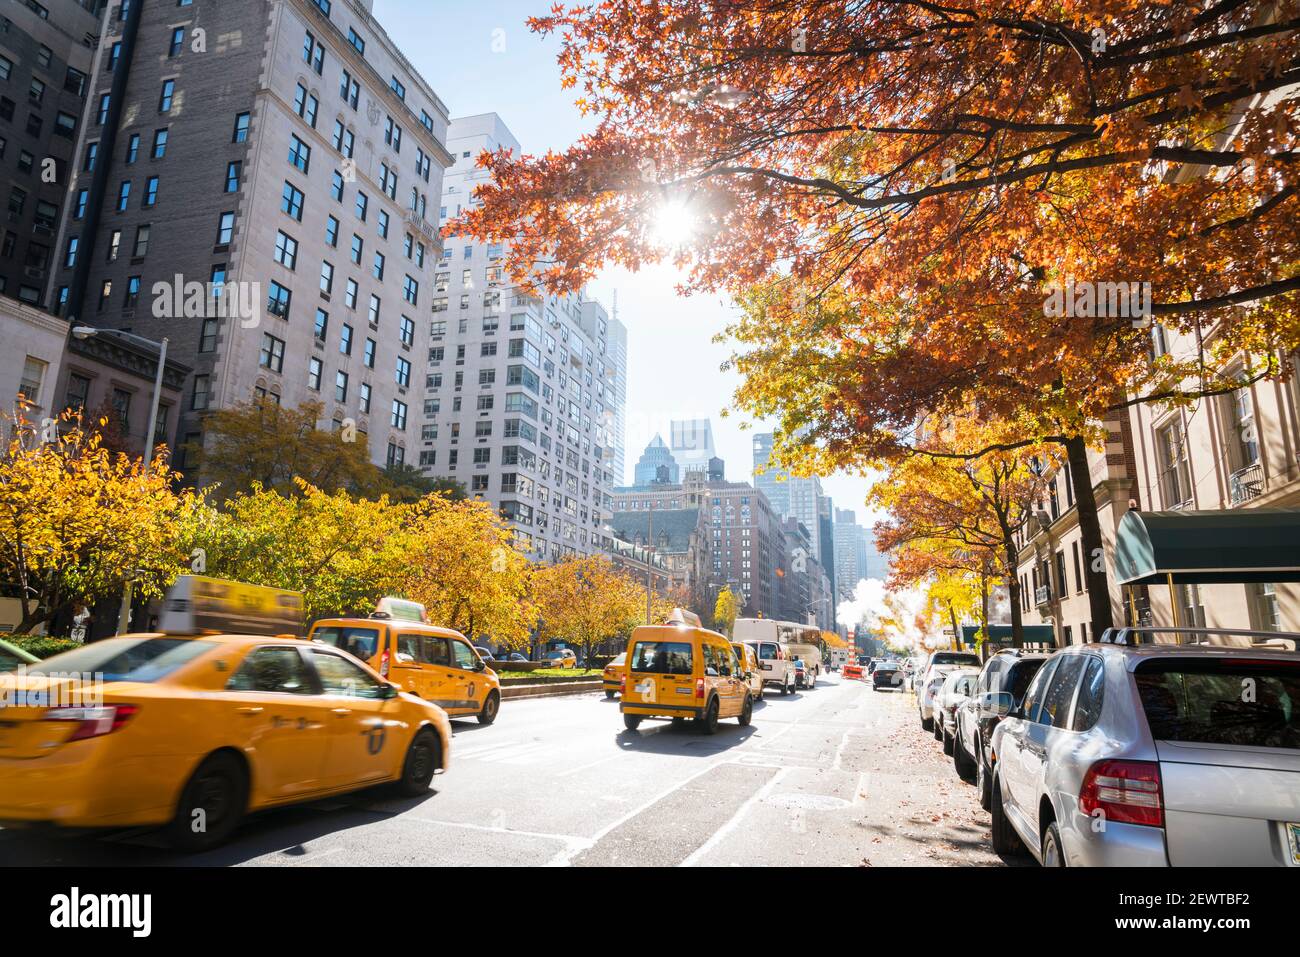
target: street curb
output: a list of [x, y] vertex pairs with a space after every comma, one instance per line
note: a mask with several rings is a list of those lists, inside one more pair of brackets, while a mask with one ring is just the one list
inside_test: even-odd
[[583, 682], [557, 682], [508, 686], [503, 686], [501, 690], [502, 699], [526, 697], [545, 697], [577, 694], [603, 691], [601, 681], [585, 681]]

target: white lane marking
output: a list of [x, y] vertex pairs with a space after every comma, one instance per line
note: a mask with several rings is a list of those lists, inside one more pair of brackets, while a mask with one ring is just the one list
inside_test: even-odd
[[523, 830], [496, 826], [472, 824], [473, 823], [447, 821], [407, 815], [402, 817], [402, 820], [410, 820], [429, 825], [463, 829], [486, 833], [530, 837], [539, 839], [557, 841], [563, 843], [575, 853], [590, 846], [594, 841], [580, 836]]
[[626, 754], [620, 753], [593, 761], [567, 770], [554, 775], [555, 778], [562, 778], [577, 774], [589, 769], [614, 761], [624, 758]]
[[679, 863], [680, 868], [697, 866], [704, 856], [716, 846], [728, 835], [738, 827], [741, 821], [753, 805], [769, 795], [775, 787], [788, 773], [788, 769], [782, 768], [740, 806], [732, 817], [720, 827], [698, 848]]

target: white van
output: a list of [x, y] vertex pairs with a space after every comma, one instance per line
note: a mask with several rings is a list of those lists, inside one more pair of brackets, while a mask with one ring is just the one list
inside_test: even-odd
[[823, 669], [819, 630], [812, 626], [763, 618], [736, 618], [733, 630], [733, 640], [744, 642], [754, 648], [765, 683], [779, 688], [783, 695], [795, 690], [795, 675], [794, 660], [800, 658], [806, 663], [808, 687], [812, 687]]

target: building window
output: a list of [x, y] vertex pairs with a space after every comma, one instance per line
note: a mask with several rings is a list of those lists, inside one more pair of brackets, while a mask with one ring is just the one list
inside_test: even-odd
[[317, 308], [314, 326], [314, 335], [317, 340], [323, 341], [326, 337], [328, 326], [329, 316], [327, 311], [321, 308]]
[[145, 193], [142, 202], [143, 208], [150, 208], [156, 205], [158, 192], [159, 180], [159, 176], [150, 176], [146, 181]]
[[322, 371], [322, 364], [320, 359], [313, 357], [309, 360], [309, 366], [308, 387], [314, 391], [320, 391]]
[[148, 224], [144, 224], [137, 227], [133, 252], [133, 256], [138, 259], [146, 256], [148, 251], [151, 231], [151, 226]]
[[309, 172], [310, 157], [311, 151], [310, 147], [295, 135], [291, 135], [291, 143], [288, 154], [288, 161], [295, 167], [305, 173]]
[[340, 370], [336, 372], [335, 400], [339, 402], [346, 402], [348, 391], [348, 382], [349, 378], [347, 373]]
[[207, 409], [210, 401], [209, 384], [210, 380], [208, 375], [195, 375], [191, 396], [190, 409], [197, 411]]
[[247, 112], [242, 112], [236, 115], [232, 138], [232, 143], [242, 143], [247, 142], [250, 128], [251, 114]]
[[409, 387], [410, 383], [411, 367], [409, 360], [399, 356], [397, 359], [395, 373], [395, 381], [399, 386], [404, 388]]
[[282, 231], [278, 231], [273, 257], [274, 261], [280, 264], [291, 271], [295, 270], [298, 250], [298, 244], [295, 239]]
[[1259, 630], [1275, 631], [1281, 630], [1281, 621], [1280, 608], [1276, 592], [1276, 586], [1272, 583], [1256, 583], [1253, 587], [1255, 605]]
[[284, 341], [268, 333], [264, 333], [262, 343], [259, 360], [259, 365], [274, 372], [279, 373], [283, 371], [283, 366], [285, 343]]
[[216, 246], [227, 246], [231, 243], [233, 236], [233, 230], [235, 219], [235, 215], [233, 211], [229, 211], [220, 214], [218, 231], [216, 241]]
[[1163, 502], [1166, 508], [1177, 508], [1192, 499], [1190, 470], [1180, 421], [1176, 421], [1157, 431], [1157, 448], [1160, 486]]
[[362, 383], [359, 388], [359, 408], [362, 413], [368, 414], [371, 410], [371, 386], [367, 383]]
[[242, 171], [242, 161], [230, 161], [227, 166], [224, 191], [227, 193], [234, 193], [238, 191], [240, 178]]
[[269, 285], [267, 310], [270, 314], [286, 320], [289, 318], [291, 299], [291, 291], [277, 281], [271, 281]]
[[[175, 84], [174, 80], [169, 79], [163, 82], [160, 94], [158, 113], [169, 113], [172, 107]], [[106, 110], [106, 104], [107, 96], [106, 94], [101, 102], [101, 108]]]
[[281, 210], [295, 220], [301, 222], [303, 213], [304, 193], [288, 181], [285, 181], [282, 193]]
[[153, 159], [161, 159], [165, 157], [168, 135], [168, 129], [163, 128], [155, 130], [151, 154]]
[[131, 185], [131, 180], [124, 180], [120, 182], [116, 205], [116, 210], [120, 212], [126, 211], [128, 207]]

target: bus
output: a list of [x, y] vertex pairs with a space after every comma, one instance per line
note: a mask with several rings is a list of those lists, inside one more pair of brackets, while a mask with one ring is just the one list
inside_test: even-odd
[[809, 682], [813, 684], [823, 670], [822, 642], [820, 629], [814, 625], [760, 618], [736, 618], [733, 630], [733, 640], [742, 642], [763, 641], [775, 641], [785, 646], [792, 658], [803, 658], [809, 672]]

